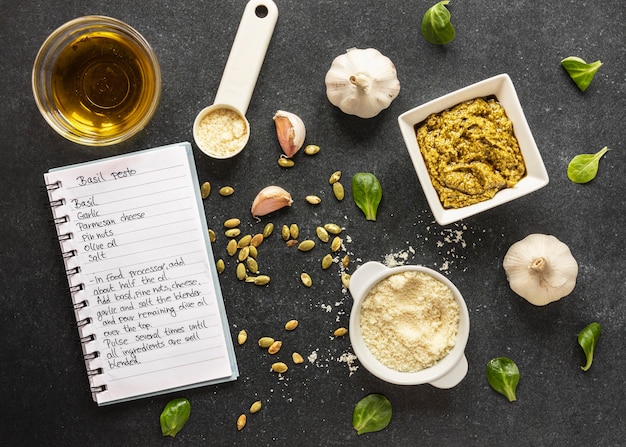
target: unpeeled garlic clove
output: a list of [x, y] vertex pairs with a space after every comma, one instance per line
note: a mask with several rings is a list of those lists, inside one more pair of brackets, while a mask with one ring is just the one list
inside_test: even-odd
[[258, 193], [253, 202], [251, 209], [251, 213], [255, 218], [266, 215], [272, 212], [287, 206], [291, 206], [293, 202], [291, 195], [284, 189], [278, 186], [273, 185], [264, 188]]
[[301, 118], [293, 113], [280, 110], [278, 110], [273, 118], [276, 128], [278, 140], [281, 147], [286, 156], [290, 158], [297, 153], [304, 143], [306, 132], [305, 126]]

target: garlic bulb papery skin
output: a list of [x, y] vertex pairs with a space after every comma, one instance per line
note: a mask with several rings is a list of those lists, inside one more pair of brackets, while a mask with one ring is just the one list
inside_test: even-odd
[[293, 202], [291, 195], [284, 189], [278, 186], [273, 185], [264, 188], [258, 193], [254, 200], [251, 209], [252, 216], [258, 219], [260, 217], [287, 206], [291, 206]]
[[511, 289], [516, 293], [534, 305], [541, 306], [560, 299], [570, 294], [574, 289], [578, 272], [578, 265], [568, 246], [552, 235], [538, 234], [531, 234], [525, 238], [513, 244], [507, 252], [503, 260], [503, 267], [506, 273]]
[[287, 158], [293, 157], [303, 145], [306, 135], [306, 131], [304, 123], [300, 117], [293, 113], [280, 110], [278, 110], [273, 117], [277, 133], [277, 137], [280, 145]]
[[373, 48], [363, 49], [351, 48], [346, 53], [336, 57], [326, 75], [325, 80], [327, 97], [332, 104], [338, 107], [345, 113], [364, 118], [372, 118], [388, 107], [399, 94], [400, 86], [395, 66], [389, 58]]

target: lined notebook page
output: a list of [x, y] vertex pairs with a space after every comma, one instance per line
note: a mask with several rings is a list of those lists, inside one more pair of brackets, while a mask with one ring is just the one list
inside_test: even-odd
[[91, 163], [53, 170], [45, 175], [59, 235], [72, 235], [60, 242], [67, 269], [94, 399], [101, 404], [232, 379], [238, 374], [222, 300], [207, 233], [207, 227], [198, 193], [198, 184], [189, 144], [182, 143]]

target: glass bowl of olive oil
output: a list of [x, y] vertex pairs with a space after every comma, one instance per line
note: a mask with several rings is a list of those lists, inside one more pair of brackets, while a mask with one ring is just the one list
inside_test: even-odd
[[161, 93], [161, 77], [159, 65], [155, 54], [148, 42], [133, 28], [121, 21], [106, 16], [85, 16], [69, 21], [57, 29], [45, 40], [36, 57], [32, 73], [32, 84], [35, 100], [43, 117], [56, 132], [73, 142], [90, 146], [103, 146], [118, 143], [131, 137], [144, 128], [156, 111]]

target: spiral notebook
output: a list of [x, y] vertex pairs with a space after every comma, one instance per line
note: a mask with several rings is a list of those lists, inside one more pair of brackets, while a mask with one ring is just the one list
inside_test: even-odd
[[190, 144], [185, 142], [80, 164], [51, 169], [44, 177], [66, 271], [92, 396], [98, 406], [237, 379], [238, 370], [217, 274], [212, 253]]

